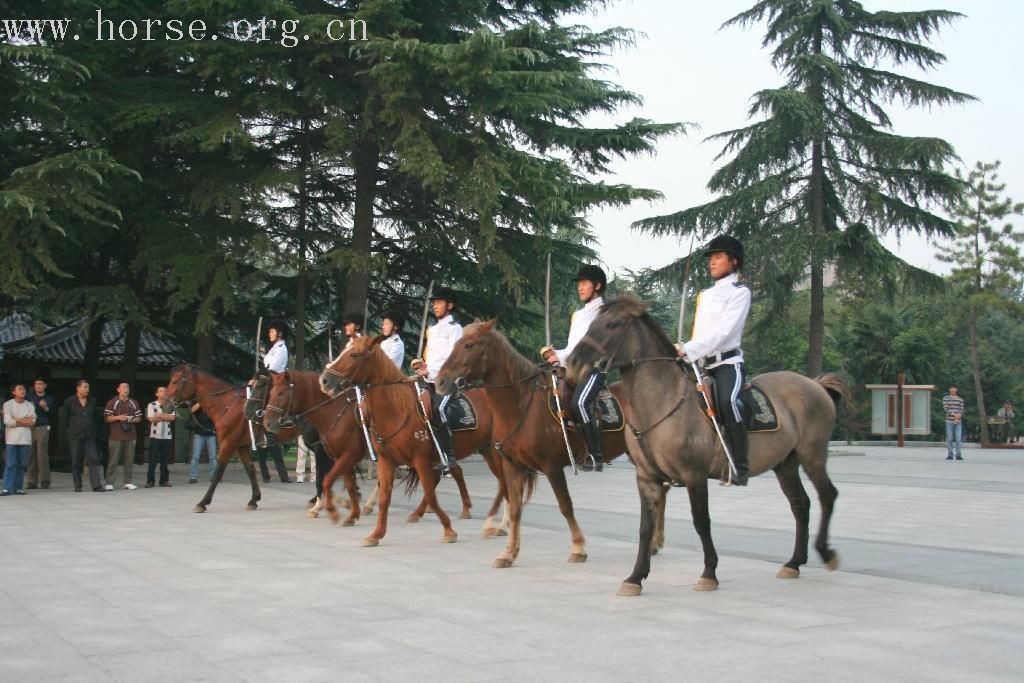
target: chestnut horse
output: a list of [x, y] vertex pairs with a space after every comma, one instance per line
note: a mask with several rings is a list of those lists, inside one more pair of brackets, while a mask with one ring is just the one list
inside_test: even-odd
[[[321, 374], [320, 381], [323, 390], [333, 395], [353, 384], [360, 385], [364, 392], [364, 413], [379, 456], [378, 471], [381, 489], [376, 529], [363, 541], [363, 546], [376, 546], [387, 531], [387, 514], [393, 486], [395, 465], [406, 465], [412, 469], [407, 481], [407, 492], [411, 493], [418, 481], [422, 482], [425, 502], [437, 515], [444, 528], [443, 541], [455, 542], [457, 536], [449, 517], [437, 502], [435, 489], [441, 476], [435, 466], [439, 461], [428, 427], [422, 417], [414, 384], [382, 352], [379, 345], [383, 337], [357, 337]], [[492, 417], [486, 398], [480, 391], [469, 394], [476, 410], [477, 429], [454, 431], [453, 440], [456, 459], [462, 459], [475, 452], [480, 452], [502, 487], [502, 478], [491, 454]]]
[[[353, 389], [330, 396], [321, 391], [318, 373], [293, 371], [278, 374], [273, 376], [263, 422], [268, 431], [275, 433], [290, 419], [299, 416], [311, 423], [320, 433], [323, 445], [334, 463], [324, 478], [324, 507], [334, 522], [339, 521], [339, 514], [330, 495], [331, 489], [338, 476], [344, 476], [349, 496], [350, 513], [342, 522], [342, 526], [353, 526], [360, 516], [358, 489], [353, 475], [355, 464], [367, 455], [365, 440], [360, 428], [355, 393]], [[454, 475], [464, 505], [460, 518], [470, 518], [471, 502], [461, 470], [456, 470]], [[425, 512], [426, 502], [425, 497], [416, 510], [409, 515], [407, 522], [419, 522]], [[372, 512], [372, 501], [362, 511], [366, 513]], [[370, 501], [375, 499], [380, 487], [376, 487]]]
[[[605, 304], [566, 365], [570, 378], [596, 363], [621, 370], [623, 391], [628, 399], [626, 413], [629, 425], [627, 443], [636, 471], [641, 503], [640, 539], [635, 569], [619, 588], [619, 596], [637, 596], [650, 569], [650, 546], [655, 523], [657, 501], [669, 485], [685, 485], [690, 499], [693, 522], [704, 550], [704, 570], [694, 589], [715, 590], [719, 584], [716, 574], [718, 558], [711, 538], [707, 478], [726, 471], [725, 452], [712, 426], [702, 413], [693, 373], [678, 363], [673, 343], [648, 313], [645, 303], [627, 297]], [[839, 376], [830, 373], [813, 380], [792, 372], [771, 372], [752, 379], [772, 400], [779, 428], [769, 432], [755, 432], [750, 434], [750, 473], [755, 476], [772, 469], [790, 505], [796, 524], [796, 541], [793, 556], [778, 572], [778, 578], [796, 578], [808, 555], [809, 498], [800, 480], [801, 467], [817, 491], [822, 509], [821, 521], [815, 547], [829, 571], [838, 568], [838, 554], [828, 546], [829, 524], [838, 492], [827, 474], [828, 443], [836, 418], [838, 403], [849, 401], [849, 391]]]
[[[251, 482], [252, 496], [247, 505], [248, 510], [256, 510], [261, 497], [258, 479], [250, 454], [251, 440], [248, 423], [244, 413], [246, 398], [245, 388], [234, 386], [191, 364], [182, 362], [172, 371], [164, 397], [175, 406], [185, 403], [198, 402], [204, 412], [214, 423], [218, 444], [217, 467], [205, 495], [192, 511], [199, 513], [206, 512], [208, 506], [232, 456], [237, 453]], [[284, 441], [295, 437], [295, 429], [291, 429], [280, 435]]]
[[[495, 329], [496, 320], [468, 325], [436, 379], [437, 393], [452, 393], [463, 380], [481, 380], [494, 415], [495, 448], [502, 456], [510, 518], [510, 526], [507, 546], [493, 563], [494, 568], [509, 568], [517, 558], [520, 547], [520, 528], [522, 509], [532, 493], [536, 480], [536, 472], [543, 472], [548, 479], [572, 534], [572, 547], [568, 562], [584, 562], [587, 558], [584, 535], [575, 517], [564, 471], [570, 462], [561, 428], [549, 410], [548, 401], [552, 389], [550, 371], [531, 362], [516, 351], [505, 337]], [[609, 461], [626, 452], [623, 432], [602, 432], [603, 460]], [[569, 432], [575, 460], [582, 461], [587, 451], [582, 435]], [[621, 400], [618, 386], [613, 385], [609, 388]]]

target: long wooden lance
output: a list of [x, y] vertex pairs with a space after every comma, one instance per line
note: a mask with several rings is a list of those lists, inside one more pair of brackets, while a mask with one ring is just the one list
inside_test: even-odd
[[[552, 365], [551, 370], [551, 385], [559, 421], [569, 461], [573, 471], [574, 475], [579, 475], [568, 435], [558, 389], [558, 378], [556, 366]], [[550, 295], [551, 273], [551, 252], [548, 251], [545, 287], [545, 344], [549, 349], [551, 345], [550, 318]]]
[[416, 358], [418, 359], [422, 359], [423, 350], [429, 307], [434, 282], [432, 279], [429, 284], [424, 303], [418, 344]]
[[328, 357], [328, 363], [334, 360], [333, 353], [333, 349], [332, 338], [333, 334], [331, 317], [333, 313], [333, 297], [329, 293], [329, 299], [327, 329]]
[[[260, 359], [259, 348], [262, 329], [263, 317], [259, 316], [255, 341], [255, 363], [254, 376], [259, 374], [260, 364]], [[254, 455], [256, 451], [256, 442], [253, 424], [252, 420], [247, 420], [251, 448]], [[251, 387], [247, 385], [245, 391], [247, 400], [252, 396]]]
[[259, 352], [260, 344], [260, 340], [262, 329], [263, 318], [261, 315], [258, 320], [255, 342], [255, 362], [254, 375], [258, 374], [260, 366], [260, 356]]
[[695, 234], [691, 238], [690, 245], [681, 286], [681, 297], [677, 337], [677, 343], [683, 343], [683, 330], [686, 307], [687, 299], [687, 285], [690, 272]]

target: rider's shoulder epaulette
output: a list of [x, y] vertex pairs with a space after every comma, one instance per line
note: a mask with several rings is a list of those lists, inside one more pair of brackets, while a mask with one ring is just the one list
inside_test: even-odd
[[735, 287], [744, 288], [748, 288], [749, 290], [749, 286], [746, 281], [737, 281], [733, 283], [734, 288]]

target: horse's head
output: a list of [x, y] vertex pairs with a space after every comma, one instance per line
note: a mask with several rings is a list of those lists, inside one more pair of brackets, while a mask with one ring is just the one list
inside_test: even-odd
[[188, 363], [183, 361], [172, 370], [170, 379], [167, 385], [164, 398], [172, 408], [195, 398], [197, 394], [195, 367]]
[[486, 376], [489, 370], [495, 367], [488, 368], [488, 352], [496, 340], [497, 334], [494, 330], [497, 320], [493, 319], [482, 323], [474, 323], [466, 327], [463, 335], [455, 345], [447, 360], [435, 379], [435, 389], [440, 395], [454, 394], [464, 381], [477, 380], [489, 381]]
[[365, 384], [381, 382], [389, 369], [397, 373], [397, 370], [380, 349], [379, 345], [385, 338], [381, 336], [374, 337], [357, 337], [353, 339], [351, 345], [341, 352], [338, 357], [326, 366], [320, 377], [321, 390], [330, 395], [336, 395], [354, 384]]
[[648, 304], [632, 297], [623, 297], [605, 304], [596, 318], [590, 325], [586, 334], [567, 360], [566, 366], [568, 379], [575, 383], [593, 367], [603, 371], [629, 366], [636, 359], [653, 355], [674, 356], [675, 352], [670, 341], [661, 328], [647, 314]]
[[284, 429], [294, 426], [294, 418], [291, 414], [294, 403], [295, 385], [294, 380], [288, 371], [276, 374], [269, 378], [270, 385], [262, 418], [264, 427], [270, 432], [275, 434]]
[[265, 404], [265, 398], [270, 380], [270, 375], [263, 373], [259, 373], [253, 378], [250, 393], [243, 406], [243, 412], [247, 420], [257, 422], [262, 418]]

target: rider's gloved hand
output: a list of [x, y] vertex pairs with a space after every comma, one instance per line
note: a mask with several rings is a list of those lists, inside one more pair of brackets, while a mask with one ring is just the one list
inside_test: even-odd
[[676, 350], [678, 356], [683, 360], [689, 364], [690, 360], [687, 356], [685, 351], [683, 342], [677, 342], [674, 346]]

